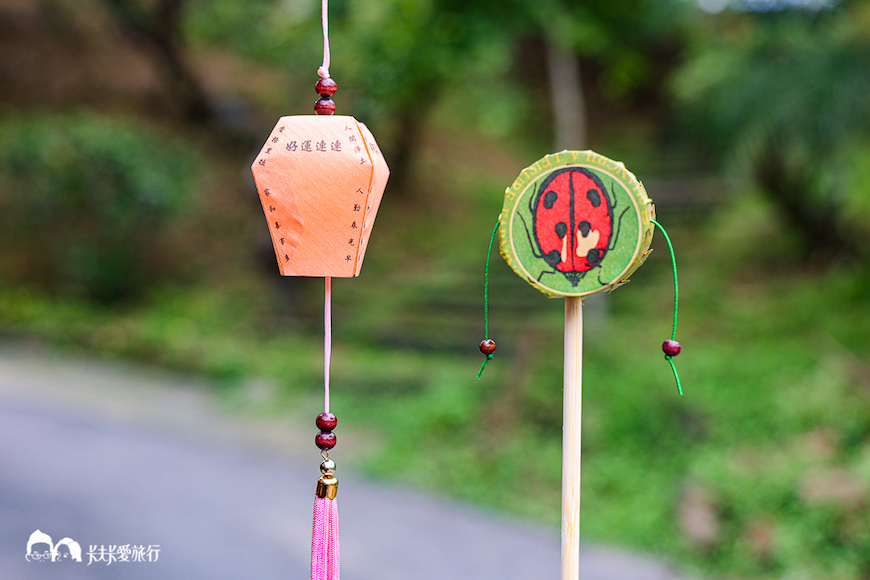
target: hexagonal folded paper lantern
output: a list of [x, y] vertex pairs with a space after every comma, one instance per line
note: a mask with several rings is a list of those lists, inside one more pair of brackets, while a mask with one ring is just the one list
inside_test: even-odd
[[371, 133], [365, 125], [348, 116], [305, 115], [281, 117], [252, 165], [252, 170], [271, 236], [281, 274], [285, 276], [350, 277], [359, 275], [375, 218], [389, 175], [389, 169]]

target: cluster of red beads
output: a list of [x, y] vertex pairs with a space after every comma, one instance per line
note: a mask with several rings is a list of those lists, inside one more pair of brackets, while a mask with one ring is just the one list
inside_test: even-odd
[[323, 412], [318, 415], [315, 422], [320, 431], [315, 438], [315, 445], [322, 450], [332, 449], [336, 445], [337, 441], [335, 434], [331, 431], [337, 426], [337, 418], [333, 413], [327, 412]]
[[319, 79], [314, 88], [321, 97], [315, 103], [314, 108], [316, 115], [333, 115], [337, 106], [331, 98], [337, 90], [337, 85], [332, 78], [327, 77]]

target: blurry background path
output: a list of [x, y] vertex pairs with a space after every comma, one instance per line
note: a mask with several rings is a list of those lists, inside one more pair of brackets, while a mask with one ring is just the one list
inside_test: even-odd
[[[77, 578], [234, 579], [255, 577], [261, 580], [307, 577], [312, 503], [318, 458], [288, 445], [310, 439], [308, 430], [233, 416], [221, 411], [203, 387], [190, 379], [107, 363], [58, 358], [47, 353], [8, 347], [0, 348], [0, 575], [5, 579]], [[497, 580], [559, 578], [559, 546], [557, 531], [489, 514], [459, 504], [374, 484], [340, 471], [343, 573], [345, 580], [451, 580], [456, 579]], [[677, 580], [665, 565], [615, 550], [586, 547], [581, 555], [583, 580]], [[82, 546], [84, 562], [34, 563], [25, 561], [27, 539], [37, 527], [55, 540], [69, 536]], [[160, 546], [158, 562], [88, 564], [90, 546], [126, 545]]]

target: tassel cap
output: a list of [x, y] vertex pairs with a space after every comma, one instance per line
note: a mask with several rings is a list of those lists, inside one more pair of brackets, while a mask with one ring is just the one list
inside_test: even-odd
[[334, 475], [327, 473], [319, 478], [316, 490], [316, 498], [323, 498], [334, 499], [337, 495], [338, 485], [338, 480]]

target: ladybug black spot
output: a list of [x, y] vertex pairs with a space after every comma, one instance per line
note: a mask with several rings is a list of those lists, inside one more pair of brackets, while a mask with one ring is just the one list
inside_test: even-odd
[[567, 232], [568, 226], [564, 222], [560, 222], [555, 225], [555, 230], [559, 238], [564, 238]]
[[578, 228], [584, 238], [588, 236], [588, 235], [591, 230], [591, 225], [588, 221], [584, 221], [580, 223]]
[[587, 254], [586, 259], [588, 263], [593, 264], [597, 264], [601, 260], [602, 256], [602, 250], [596, 248], [590, 250]]
[[545, 261], [552, 267], [555, 268], [561, 261], [561, 255], [559, 251], [554, 250], [544, 256]]
[[587, 198], [593, 207], [599, 207], [601, 203], [601, 199], [600, 194], [596, 189], [590, 189], [587, 193]]
[[556, 192], [551, 190], [546, 193], [545, 195], [543, 204], [546, 209], [552, 209], [552, 208], [557, 200], [558, 196]]

